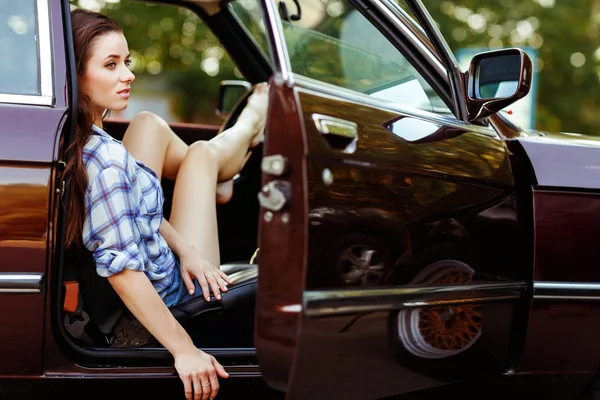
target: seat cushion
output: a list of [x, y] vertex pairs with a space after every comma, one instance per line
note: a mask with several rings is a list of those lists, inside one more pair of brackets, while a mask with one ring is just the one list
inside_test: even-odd
[[220, 301], [216, 301], [212, 296], [210, 302], [206, 301], [202, 295], [192, 300], [170, 308], [171, 311], [177, 320], [183, 323], [192, 318], [195, 318], [204, 313], [211, 311], [225, 311], [230, 310], [253, 301], [256, 295], [258, 272], [257, 266], [252, 264], [226, 264], [221, 266], [221, 270], [225, 272], [230, 277], [232, 284], [228, 285], [228, 291], [222, 293]]

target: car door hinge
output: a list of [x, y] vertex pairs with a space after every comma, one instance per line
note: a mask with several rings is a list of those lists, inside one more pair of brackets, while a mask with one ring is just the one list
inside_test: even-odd
[[287, 158], [281, 155], [277, 154], [276, 155], [266, 156], [262, 159], [261, 164], [261, 168], [262, 172], [270, 175], [280, 177], [288, 174], [289, 170], [289, 162]]
[[258, 199], [261, 207], [273, 212], [281, 211], [288, 205], [291, 194], [291, 186], [288, 182], [282, 181], [272, 181], [267, 183], [258, 194]]

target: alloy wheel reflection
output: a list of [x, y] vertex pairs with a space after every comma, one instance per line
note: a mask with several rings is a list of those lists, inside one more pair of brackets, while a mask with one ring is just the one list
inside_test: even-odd
[[[431, 359], [439, 359], [453, 356], [463, 352], [473, 345], [481, 335], [482, 321], [481, 305], [466, 304], [457, 306], [444, 306], [402, 310], [398, 315], [398, 336], [405, 349], [417, 357]], [[443, 260], [432, 264], [415, 277], [411, 284], [457, 284], [470, 282], [474, 272], [467, 264], [456, 260]]]
[[386, 268], [385, 262], [381, 256], [380, 252], [373, 246], [362, 244], [354, 244], [342, 250], [339, 259], [338, 270], [340, 274], [342, 282], [349, 285], [372, 285], [380, 282]]

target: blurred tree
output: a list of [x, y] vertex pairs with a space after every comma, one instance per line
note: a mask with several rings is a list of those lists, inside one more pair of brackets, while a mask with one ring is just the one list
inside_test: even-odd
[[71, 4], [101, 12], [115, 20], [122, 28], [127, 39], [133, 61], [132, 68], [138, 79], [146, 83], [145, 92], [160, 91], [161, 95], [168, 94], [172, 111], [178, 121], [193, 122], [209, 124], [219, 124], [223, 121], [215, 115], [216, 100], [220, 81], [226, 79], [240, 79], [241, 76], [215, 36], [193, 12], [181, 7], [129, 1], [71, 0]]
[[537, 69], [538, 87], [536, 110], [536, 129], [575, 132], [600, 135], [600, 92], [598, 88], [600, 81], [600, 0], [580, 0], [575, 3], [570, 0], [424, 0], [425, 4], [436, 21], [450, 46], [455, 51], [461, 48], [495, 48], [515, 46], [528, 46], [537, 49], [539, 57]]
[[[463, 48], [497, 48], [513, 46], [528, 46], [537, 49], [539, 57], [537, 68], [538, 88], [536, 110], [536, 129], [577, 132], [600, 135], [600, 93], [597, 89], [600, 82], [600, 0], [580, 0], [575, 4], [570, 0], [423, 0], [454, 51]], [[113, 18], [123, 27], [135, 60], [134, 70], [139, 77], [153, 76], [168, 86], [168, 93], [172, 96], [173, 112], [183, 121], [210, 123], [219, 123], [214, 111], [219, 80], [241, 78], [233, 64], [210, 31], [192, 12], [178, 7], [142, 3], [125, 0], [70, 0], [84, 8], [90, 4]], [[332, 59], [328, 46], [310, 49], [312, 54], [323, 52], [322, 64], [305, 66], [312, 69], [326, 67]], [[328, 5], [339, 0], [322, 0]], [[404, 0], [393, 0], [402, 5]]]

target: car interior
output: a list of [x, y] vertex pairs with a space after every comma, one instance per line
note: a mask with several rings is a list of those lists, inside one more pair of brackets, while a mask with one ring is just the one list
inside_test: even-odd
[[[260, 190], [261, 178], [260, 165], [262, 157], [262, 144], [258, 144], [234, 181], [233, 197], [228, 203], [217, 205], [221, 268], [233, 280], [219, 302], [213, 296], [209, 303], [201, 296], [185, 303], [171, 308], [173, 314], [186, 330], [199, 348], [228, 350], [232, 354], [254, 355], [254, 307], [257, 287], [259, 251], [257, 247], [259, 205], [257, 195]], [[145, 359], [164, 359], [169, 355], [130, 313], [106, 279], [97, 275], [92, 254], [87, 249], [73, 246], [63, 250], [62, 263], [57, 281], [56, 310], [60, 309], [58, 327], [67, 345], [88, 360], [98, 357], [112, 360], [120, 354], [116, 349], [128, 351], [127, 359], [144, 358], [143, 352], [147, 349]], [[244, 64], [236, 63], [247, 81], [252, 84], [267, 81], [272, 71], [263, 53], [247, 42], [248, 37], [239, 30], [240, 26], [228, 13], [222, 12], [210, 16], [199, 6], [194, 10], [214, 30], [227, 32], [226, 39], [221, 41], [233, 60], [244, 60]], [[222, 127], [189, 123], [168, 123], [174, 131], [187, 145], [199, 140], [208, 140], [234, 124], [251, 92], [250, 88], [227, 114]], [[129, 120], [108, 118], [104, 123], [105, 130], [118, 140], [123, 139]], [[174, 182], [163, 177], [162, 184], [165, 198], [164, 217], [169, 219]], [[138, 348], [136, 352], [131, 352], [130, 348]], [[151, 351], [158, 348], [164, 351]]]

